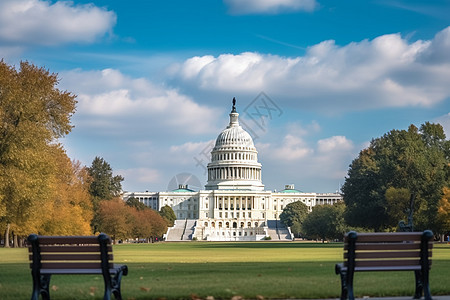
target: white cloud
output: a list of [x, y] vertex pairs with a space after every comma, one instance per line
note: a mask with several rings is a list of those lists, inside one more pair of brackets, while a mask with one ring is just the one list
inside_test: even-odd
[[90, 4], [82, 5], [76, 5], [71, 1], [57, 1], [53, 3], [49, 1], [35, 0], [2, 0], [0, 3], [0, 42], [3, 44], [26, 46], [24, 45], [56, 45], [73, 42], [89, 43], [111, 31], [116, 22], [116, 16], [114, 12]]
[[283, 12], [302, 11], [313, 11], [318, 5], [315, 0], [223, 0], [229, 7], [231, 14], [275, 14]]
[[126, 134], [133, 133], [139, 130], [144, 134], [153, 134], [157, 133], [163, 136], [165, 132], [178, 133], [202, 134], [218, 131], [215, 127], [215, 117], [218, 113], [215, 109], [202, 105], [197, 104], [193, 99], [180, 93], [176, 90], [157, 85], [143, 78], [133, 78], [126, 76], [117, 70], [107, 69], [99, 71], [86, 71], [76, 70], [60, 73], [62, 80], [61, 85], [66, 89], [78, 95], [77, 116], [84, 120], [75, 126], [88, 127], [92, 130], [110, 130], [115, 134], [119, 134], [118, 128]]
[[352, 142], [348, 140], [345, 136], [334, 136], [329, 138], [320, 140], [317, 143], [318, 152], [321, 153], [327, 154], [340, 152], [344, 152], [351, 151], [354, 147]]
[[158, 170], [150, 168], [132, 168], [128, 169], [119, 169], [115, 171], [115, 174], [119, 174], [124, 177], [127, 181], [139, 183], [151, 183], [155, 181], [157, 181], [161, 174]]
[[432, 122], [437, 123], [439, 123], [443, 128], [446, 135], [447, 139], [450, 139], [450, 112], [440, 117], [439, 117]]
[[365, 40], [342, 46], [336, 45], [334, 41], [324, 41], [308, 48], [304, 56], [288, 57], [250, 52], [238, 54], [223, 54], [216, 57], [208, 56], [190, 58], [182, 64], [172, 68], [172, 74], [183, 83], [205, 91], [238, 92], [242, 94], [254, 95], [262, 91], [293, 106], [331, 111], [357, 110], [378, 108], [415, 106], [430, 107], [450, 97], [450, 86], [447, 81], [450, 76], [450, 26], [437, 34], [433, 40], [409, 42], [398, 34], [383, 35], [372, 40]]

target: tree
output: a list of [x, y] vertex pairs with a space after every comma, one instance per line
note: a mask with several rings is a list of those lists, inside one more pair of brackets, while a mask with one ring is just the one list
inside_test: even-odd
[[119, 175], [113, 176], [113, 171], [109, 163], [104, 160], [105, 159], [99, 157], [95, 157], [92, 163], [91, 167], [88, 168], [89, 174], [92, 178], [89, 191], [92, 196], [97, 199], [104, 200], [110, 200], [120, 195], [122, 189], [121, 182], [125, 179]]
[[176, 216], [173, 210], [170, 206], [166, 205], [162, 207], [159, 213], [167, 223], [167, 226], [171, 227], [174, 226], [175, 220], [176, 220]]
[[132, 236], [133, 223], [134, 219], [132, 213], [132, 208], [128, 206], [119, 198], [108, 200], [104, 200], [100, 202], [99, 201], [98, 219], [99, 222], [98, 229], [103, 232], [111, 236], [115, 243], [117, 239], [125, 239]]
[[[450, 187], [445, 187], [443, 191], [443, 195], [439, 203], [438, 214], [437, 218], [438, 220], [438, 224], [441, 226], [439, 232], [445, 234], [450, 234]], [[444, 238], [442, 234], [441, 239]]]
[[75, 96], [68, 92], [62, 91], [56, 88], [58, 81], [57, 75], [26, 62], [21, 62], [19, 70], [7, 65], [4, 61], [0, 61], [0, 202], [0, 218], [6, 227], [5, 234], [5, 247], [9, 247], [9, 230], [12, 223], [18, 231], [25, 223], [47, 199], [47, 192], [51, 183], [51, 173], [53, 161], [51, 155], [52, 143], [70, 132], [72, 128], [70, 121], [71, 117], [75, 110]]
[[122, 190], [121, 182], [125, 179], [119, 175], [113, 176], [113, 171], [109, 163], [104, 160], [105, 159], [99, 157], [95, 157], [90, 167], [87, 168], [89, 174], [91, 178], [90, 184], [89, 191], [92, 197], [93, 206], [94, 212], [94, 217], [91, 225], [93, 229], [94, 233], [99, 231], [99, 202], [105, 200], [109, 200], [114, 199], [119, 196]]
[[126, 204], [127, 205], [134, 208], [139, 211], [145, 210], [150, 208], [148, 207], [137, 199], [133, 197], [131, 197], [127, 199]]
[[287, 205], [283, 210], [283, 211], [280, 215], [280, 219], [283, 224], [288, 227], [291, 227], [291, 231], [298, 237], [301, 233], [302, 229], [301, 226], [306, 217], [308, 213], [308, 209], [307, 205], [300, 201], [296, 201]]
[[413, 214], [414, 224], [414, 229], [418, 230], [427, 229], [437, 230], [438, 226], [436, 216], [444, 185], [448, 182], [449, 142], [445, 138], [442, 126], [438, 124], [424, 123], [420, 129], [412, 125], [406, 130], [393, 130], [379, 138], [372, 140], [368, 148], [361, 151], [358, 157], [352, 162], [343, 188], [344, 200], [347, 206], [346, 215], [346, 220], [350, 225], [363, 227], [381, 231], [396, 228], [399, 220], [407, 220], [409, 213]]
[[48, 191], [50, 196], [44, 207], [40, 217], [41, 223], [39, 230], [40, 234], [53, 235], [89, 235], [91, 232], [90, 224], [93, 216], [93, 209], [90, 195], [88, 191], [89, 179], [86, 168], [77, 161], [72, 162], [60, 147], [54, 149], [54, 157], [56, 161], [56, 170], [54, 171], [51, 189]]
[[312, 212], [308, 214], [303, 223], [302, 226], [304, 234], [309, 238], [318, 238], [323, 241], [328, 240], [342, 239], [347, 230], [347, 227], [344, 219], [345, 205], [344, 203], [337, 203], [334, 205], [320, 205], [313, 207]]

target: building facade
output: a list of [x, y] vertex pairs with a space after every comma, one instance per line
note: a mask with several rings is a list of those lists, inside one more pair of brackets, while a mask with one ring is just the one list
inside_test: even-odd
[[229, 124], [219, 135], [216, 140], [215, 146], [211, 152], [211, 160], [207, 167], [208, 171], [208, 180], [204, 190], [196, 191], [191, 190], [185, 185], [180, 185], [178, 189], [167, 192], [133, 192], [124, 194], [124, 200], [133, 197], [153, 209], [157, 210], [166, 205], [172, 207], [177, 218], [176, 228], [170, 228], [166, 238], [175, 240], [192, 239], [218, 241], [254, 241], [263, 239], [269, 236], [273, 239], [285, 240], [292, 238], [288, 229], [284, 228], [278, 220], [284, 208], [290, 203], [298, 201], [305, 203], [310, 211], [315, 205], [334, 204], [343, 200], [341, 194], [337, 193], [322, 194], [318, 193], [305, 193], [295, 189], [294, 185], [286, 185], [284, 190], [277, 192], [264, 190], [262, 180], [261, 165], [258, 161], [258, 154], [251, 137], [239, 124], [238, 114], [233, 103]]

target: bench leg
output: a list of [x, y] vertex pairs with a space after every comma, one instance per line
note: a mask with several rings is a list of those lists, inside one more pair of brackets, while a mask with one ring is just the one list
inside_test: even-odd
[[104, 276], [105, 288], [104, 300], [110, 300], [111, 298], [111, 292], [114, 296], [116, 300], [122, 300], [121, 292], [121, 288], [120, 290], [122, 276], [128, 274], [128, 270], [127, 266], [123, 265], [118, 271], [114, 277], [109, 276], [111, 275]]
[[417, 270], [415, 272], [414, 270], [415, 276], [415, 290], [414, 299], [420, 299], [422, 296], [423, 290], [422, 273], [421, 271]]
[[346, 300], [348, 295], [347, 284], [346, 279], [347, 281], [347, 276], [346, 272], [342, 271], [340, 272], [341, 282], [341, 295], [340, 299], [342, 300]]
[[38, 275], [37, 274], [38, 278], [37, 280], [35, 276], [33, 276], [33, 290], [31, 298], [31, 300], [37, 300], [39, 299], [39, 295], [42, 295], [42, 299], [45, 300], [50, 300], [49, 287], [51, 276], [52, 275]]
[[424, 274], [422, 274], [422, 280], [423, 284], [424, 298], [426, 300], [432, 300], [432, 298], [429, 285], [429, 273], [427, 269], [424, 273], [423, 271]]

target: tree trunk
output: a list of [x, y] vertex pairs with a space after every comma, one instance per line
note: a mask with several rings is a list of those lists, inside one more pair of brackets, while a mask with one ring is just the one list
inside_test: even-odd
[[9, 238], [10, 224], [8, 223], [6, 227], [5, 234], [5, 243], [4, 247], [6, 248], [10, 248], [9, 242]]
[[17, 233], [16, 235], [13, 231], [13, 246], [14, 248], [18, 248], [18, 238]]

